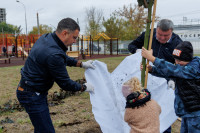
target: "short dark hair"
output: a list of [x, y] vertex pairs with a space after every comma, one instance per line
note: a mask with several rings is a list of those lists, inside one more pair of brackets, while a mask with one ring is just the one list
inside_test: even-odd
[[61, 31], [66, 29], [70, 32], [74, 32], [72, 31], [79, 30], [80, 32], [80, 28], [79, 25], [75, 22], [77, 21], [72, 20], [74, 19], [69, 18], [65, 18], [63, 19], [59, 22], [56, 30], [58, 33], [63, 32]]
[[159, 28], [163, 31], [167, 31], [171, 29], [173, 32], [174, 25], [172, 21], [168, 19], [163, 19], [159, 21], [157, 25], [157, 28]]

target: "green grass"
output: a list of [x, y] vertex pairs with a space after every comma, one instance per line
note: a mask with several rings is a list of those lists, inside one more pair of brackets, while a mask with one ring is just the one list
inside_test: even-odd
[[20, 70], [22, 66], [16, 66], [18, 67], [14, 66], [16, 67], [4, 67], [0, 68], [0, 82], [1, 80], [0, 89], [0, 105], [1, 105], [11, 99], [17, 98], [15, 94], [18, 83], [20, 79]]
[[31, 122], [29, 118], [23, 119], [18, 118], [17, 121], [18, 124], [22, 124], [27, 123], [31, 124]]
[[[11, 67], [1, 67], [0, 70], [0, 82], [1, 80], [0, 89], [0, 106], [7, 102], [9, 100], [16, 99], [16, 89], [21, 77], [20, 72], [20, 68], [21, 70], [22, 66], [15, 66]], [[106, 65], [107, 63], [108, 71], [111, 72], [121, 63], [121, 62], [126, 56], [122, 56], [118, 57], [106, 58], [99, 59], [97, 60], [104, 62]], [[75, 67], [67, 67], [67, 69], [71, 79], [73, 80], [82, 79], [84, 76], [84, 69]], [[56, 84], [55, 83], [52, 89], [50, 89], [50, 93], [54, 91], [58, 91], [59, 89], [58, 85]], [[89, 96], [85, 94], [83, 94], [83, 97], [88, 98], [89, 98]], [[86, 61], [88, 60], [84, 60], [82, 61]]]

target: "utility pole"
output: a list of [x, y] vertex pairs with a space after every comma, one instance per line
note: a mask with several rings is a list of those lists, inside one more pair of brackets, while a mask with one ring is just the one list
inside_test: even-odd
[[51, 24], [48, 24], [53, 28], [56, 32], [56, 27]]
[[40, 31], [39, 20], [39, 16], [37, 11], [37, 24], [38, 32], [38, 36], [40, 36]]
[[[24, 52], [25, 50], [25, 44], [29, 43], [28, 42], [28, 38], [27, 29], [27, 21], [26, 12], [26, 8], [24, 4], [18, 0], [15, 1], [23, 5], [25, 13], [25, 20], [26, 32], [26, 36], [25, 43], [24, 43], [22, 51]], [[23, 61], [24, 59], [24, 53], [23, 55]]]
[[24, 4], [18, 0], [16, 0], [16, 2], [21, 3], [23, 5], [25, 13], [25, 20], [26, 32], [26, 37], [27, 35], [27, 23], [26, 12], [26, 8]]
[[79, 26], [79, 21], [77, 17], [77, 23]]

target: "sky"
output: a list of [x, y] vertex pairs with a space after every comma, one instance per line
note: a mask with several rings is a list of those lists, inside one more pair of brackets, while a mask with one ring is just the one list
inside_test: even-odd
[[[19, 0], [20, 3], [15, 0], [1, 0], [0, 8], [6, 8], [6, 21], [7, 23], [22, 27], [22, 32], [25, 33], [26, 26], [25, 25], [25, 12], [26, 10], [27, 26], [28, 32], [31, 31], [33, 26], [37, 26], [37, 19], [36, 15], [38, 11], [39, 17], [39, 24], [45, 24], [53, 28], [53, 31], [57, 27], [57, 23], [62, 19], [68, 17], [73, 18], [75, 21], [78, 18], [81, 31], [80, 33], [84, 34], [85, 25], [86, 9], [93, 7], [99, 10], [102, 10], [105, 18], [108, 18], [113, 11], [123, 7], [123, 5], [137, 4], [137, 0]], [[200, 4], [200, 0], [157, 0], [156, 16], [157, 14], [161, 19], [166, 18], [171, 19], [175, 25], [182, 24], [196, 24], [200, 23], [200, 10], [199, 6]]]

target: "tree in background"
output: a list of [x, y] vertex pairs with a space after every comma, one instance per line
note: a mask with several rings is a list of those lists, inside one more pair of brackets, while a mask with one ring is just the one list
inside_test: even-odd
[[102, 32], [102, 26], [103, 12], [102, 10], [98, 10], [94, 7], [90, 7], [92, 8], [86, 9], [86, 23], [85, 34], [88, 35], [92, 35], [90, 36], [95, 37], [98, 33]]
[[121, 17], [123, 19], [124, 19], [123, 25], [126, 31], [123, 33], [122, 38], [124, 40], [132, 40], [139, 36], [144, 29], [145, 29], [146, 19], [147, 13], [142, 6], [140, 7], [137, 5], [132, 6], [132, 4], [128, 5], [129, 6], [124, 5], [122, 9], [119, 9], [114, 12], [115, 15]]
[[4, 23], [6, 22], [1, 22], [0, 25], [0, 33], [9, 34], [20, 34], [22, 30], [20, 25], [19, 27], [17, 26], [13, 26], [15, 25]]
[[[44, 24], [44, 26], [42, 23], [40, 26], [39, 24], [40, 33], [41, 35], [47, 33], [52, 33], [53, 30], [51, 26], [50, 28], [49, 26]], [[32, 30], [32, 31], [29, 32], [29, 34], [38, 34], [38, 30], [37, 26], [34, 26]]]
[[[128, 5], [124, 5], [123, 8], [120, 8], [112, 13], [108, 19], [102, 18], [103, 14], [102, 10], [96, 10], [96, 8], [94, 7], [89, 8], [91, 9], [86, 9], [86, 27], [85, 34], [88, 35], [92, 35], [92, 37], [96, 36], [98, 33], [103, 32], [112, 38], [118, 38], [121, 40], [133, 40], [135, 39], [145, 30], [147, 18], [147, 10], [146, 12], [143, 6], [140, 6], [140, 7], [136, 4], [134, 5], [130, 4]], [[157, 16], [155, 21], [157, 21], [160, 19]]]
[[111, 38], [117, 38], [121, 39], [124, 37], [122, 36], [125, 32], [125, 29], [123, 24], [124, 22], [125, 21], [121, 18], [117, 18], [116, 15], [113, 14], [110, 16], [111, 17], [106, 20], [103, 18], [103, 25], [105, 29], [105, 34], [106, 34]]
[[[103, 32], [111, 38], [117, 38], [121, 40], [122, 38], [122, 36], [125, 31], [124, 26], [123, 27], [124, 20], [120, 18], [118, 18], [113, 14], [111, 14], [110, 18], [106, 19], [108, 20], [103, 19], [103, 25], [105, 29], [105, 32]], [[113, 48], [112, 51], [116, 51], [117, 47], [118, 46], [114, 44], [117, 44], [117, 40], [115, 39], [113, 39], [112, 42], [113, 46], [111, 47]], [[105, 42], [109, 44], [106, 45], [107, 50], [111, 49], [110, 48], [110, 41]]]

